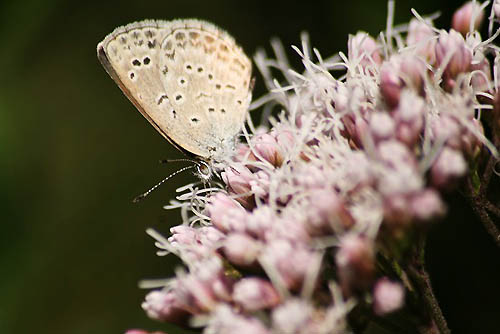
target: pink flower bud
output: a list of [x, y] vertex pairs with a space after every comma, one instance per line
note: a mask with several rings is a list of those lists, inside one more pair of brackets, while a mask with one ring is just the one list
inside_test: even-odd
[[418, 131], [414, 125], [414, 123], [400, 123], [397, 127], [396, 132], [396, 136], [400, 141], [404, 143], [408, 146], [410, 147], [414, 146], [417, 141], [419, 138], [420, 131]]
[[309, 198], [310, 204], [310, 210], [306, 213], [307, 217], [305, 226], [309, 234], [313, 235], [322, 235], [330, 233], [335, 230], [342, 229], [348, 229], [354, 224], [354, 220], [347, 208], [343, 200], [331, 189], [319, 189], [312, 192]]
[[341, 82], [337, 82], [337, 85], [334, 91], [332, 92], [332, 96], [334, 107], [337, 112], [341, 112], [345, 111], [348, 107], [349, 103], [349, 90], [345, 85], [345, 84]]
[[446, 210], [445, 205], [436, 191], [432, 189], [427, 189], [413, 196], [412, 196], [410, 205], [411, 211], [415, 218], [422, 222], [426, 222], [439, 217], [445, 214]]
[[269, 190], [269, 174], [263, 170], [259, 170], [252, 175], [254, 175], [254, 179], [249, 182], [250, 188], [251, 186], [251, 191], [255, 197], [265, 200], [268, 196]]
[[399, 72], [400, 68], [399, 59], [394, 57], [389, 60], [383, 63], [380, 70], [380, 89], [381, 93], [385, 100], [388, 106], [392, 109], [398, 105], [401, 92], [404, 83], [399, 76]]
[[369, 125], [365, 119], [362, 116], [358, 115], [353, 118], [354, 122], [354, 130], [351, 138], [355, 144], [359, 147], [363, 147], [364, 137], [365, 136], [369, 133]]
[[343, 170], [342, 178], [350, 183], [352, 187], [350, 191], [372, 185], [374, 181], [374, 176], [372, 168], [372, 163], [368, 158], [366, 154], [359, 152], [354, 152], [346, 159], [345, 166], [346, 166]]
[[422, 22], [420, 19], [412, 18], [409, 23], [407, 38], [407, 45], [415, 45], [419, 43], [433, 38], [435, 34], [432, 28], [432, 22]]
[[493, 9], [495, 16], [497, 19], [500, 18], [500, 0], [495, 0], [493, 5]]
[[394, 114], [394, 117], [397, 123], [395, 132], [398, 140], [404, 143], [409, 147], [413, 147], [417, 142], [420, 137], [424, 124], [424, 116], [426, 112], [424, 100], [413, 92], [406, 89], [401, 96], [400, 103]]
[[230, 231], [242, 231], [246, 229], [245, 223], [246, 217], [248, 214], [246, 210], [237, 202], [222, 192], [219, 192], [211, 197], [206, 209], [211, 219], [212, 224], [220, 230], [225, 232]]
[[380, 86], [381, 92], [386, 102], [391, 108], [395, 108], [399, 103], [400, 95], [404, 87], [412, 89], [416, 91], [416, 93], [423, 94], [423, 82], [427, 72], [427, 68], [424, 62], [417, 56], [411, 53], [407, 53], [399, 55], [395, 55], [390, 58], [388, 62], [384, 62], [380, 71]]
[[[344, 116], [341, 118], [344, 128], [340, 133], [350, 141], [356, 141], [356, 145], [360, 144], [362, 142], [361, 141], [357, 136], [356, 130], [355, 121], [358, 117], [353, 114], [348, 113]], [[499, 100], [500, 102], [500, 97]]]
[[227, 167], [224, 172], [221, 173], [221, 177], [228, 186], [232, 193], [243, 196], [236, 197], [237, 201], [247, 208], [252, 208], [254, 205], [253, 194], [252, 196], [250, 182], [256, 178], [251, 171], [246, 167], [240, 164], [234, 164], [230, 167]]
[[182, 308], [194, 314], [202, 313], [210, 311], [214, 309], [219, 302], [224, 301], [231, 301], [231, 296], [232, 282], [230, 278], [224, 274], [224, 268], [219, 257], [215, 256], [193, 263], [188, 274], [178, 275], [177, 279], [177, 283], [174, 290], [178, 301]]
[[373, 242], [365, 237], [353, 234], [347, 234], [342, 237], [339, 247], [335, 257], [339, 277], [343, 290], [347, 295], [351, 294], [353, 290], [362, 289], [366, 289], [371, 283], [373, 279], [375, 267], [375, 256]]
[[310, 264], [316, 260], [315, 257], [319, 255], [304, 247], [286, 240], [275, 239], [268, 242], [261, 256], [261, 261], [264, 261], [268, 265], [273, 266], [275, 270], [280, 276], [282, 282], [291, 290], [296, 290], [301, 287], [303, 281], [307, 274], [311, 269]]
[[412, 91], [403, 92], [400, 105], [396, 111], [396, 117], [398, 121], [409, 122], [417, 122], [422, 123], [421, 119], [422, 119], [425, 113], [425, 103], [423, 99]]
[[[394, 207], [399, 208], [400, 198], [403, 194], [412, 193], [421, 190], [424, 184], [420, 173], [415, 169], [408, 165], [401, 165], [396, 168], [387, 168], [384, 175], [379, 178], [377, 186], [380, 193], [386, 197], [389, 204], [388, 207], [392, 208], [394, 200], [399, 204]], [[387, 211], [392, 212], [392, 210]]]
[[204, 226], [197, 228], [193, 228], [188, 226], [180, 225], [172, 228], [170, 230], [173, 235], [169, 239], [170, 242], [174, 244], [176, 243], [184, 245], [190, 245], [196, 243], [202, 245], [206, 245], [212, 248], [220, 241], [224, 238], [224, 234], [219, 231], [213, 227], [209, 226]]
[[445, 78], [455, 79], [458, 74], [466, 72], [470, 70], [472, 58], [472, 50], [467, 46], [463, 37], [461, 34], [454, 30], [449, 30], [451, 32], [441, 31], [436, 47], [436, 57], [437, 63], [441, 66], [444, 62], [448, 60], [444, 74]]
[[478, 2], [468, 1], [457, 10], [454, 14], [452, 20], [452, 28], [460, 33], [465, 36], [471, 29], [477, 30], [482, 22], [484, 17], [484, 13], [479, 3]]
[[466, 173], [467, 169], [467, 164], [461, 152], [448, 147], [444, 147], [431, 168], [431, 176], [432, 182], [436, 187], [441, 188], [447, 188], [453, 185], [454, 181], [461, 177]]
[[291, 299], [273, 310], [272, 317], [273, 328], [276, 329], [276, 333], [313, 333], [310, 329], [313, 325], [314, 310], [312, 306], [304, 300], [298, 299]]
[[276, 212], [268, 206], [261, 206], [254, 209], [248, 217], [246, 225], [246, 232], [251, 235], [259, 239], [264, 240], [268, 232], [272, 229], [272, 225], [276, 223], [277, 217]]
[[306, 243], [310, 240], [310, 236], [306, 227], [307, 222], [306, 222], [303, 214], [288, 212], [287, 215], [282, 217], [273, 219], [271, 226], [265, 233], [265, 240], [284, 239], [288, 240], [291, 242]]
[[378, 150], [381, 160], [385, 162], [388, 166], [393, 168], [397, 170], [414, 169], [417, 167], [417, 162], [415, 157], [413, 153], [404, 144], [399, 141], [395, 140], [389, 140], [381, 142], [378, 146]]
[[273, 165], [277, 167], [281, 166], [283, 160], [283, 156], [276, 140], [272, 135], [266, 133], [257, 136], [252, 139], [252, 143], [257, 154], [256, 155], [257, 157], [261, 157], [269, 162]]
[[257, 257], [259, 256], [262, 246], [260, 242], [247, 235], [239, 233], [230, 233], [224, 242], [222, 250], [226, 258], [232, 263], [239, 266], [252, 266], [256, 264]]
[[196, 238], [196, 230], [193, 228], [188, 226], [180, 225], [174, 227], [170, 229], [170, 231], [173, 235], [167, 239], [169, 242], [174, 245], [176, 244], [187, 245], [191, 244]]
[[295, 142], [295, 138], [292, 131], [287, 129], [276, 127], [271, 131], [271, 135], [276, 139], [276, 141], [282, 152], [288, 152], [293, 149], [296, 143]]
[[[469, 157], [474, 157], [479, 151], [483, 143], [478, 139], [477, 135], [465, 128], [461, 137], [461, 143], [460, 147], [464, 154]], [[481, 122], [474, 118], [471, 122], [473, 126], [479, 134], [484, 134], [484, 129]]]
[[224, 172], [221, 173], [222, 178], [225, 182], [235, 194], [242, 194], [249, 193], [251, 188], [249, 182], [254, 178], [253, 173], [244, 166], [235, 164], [233, 166], [226, 168]]
[[387, 197], [384, 202], [384, 226], [391, 234], [396, 239], [404, 236], [404, 233], [411, 222], [413, 217], [410, 208], [410, 204], [406, 196], [399, 194], [394, 194], [394, 195]]
[[435, 35], [436, 35], [432, 28], [431, 22], [425, 23], [415, 18], [410, 21], [408, 33], [407, 38], [407, 45], [415, 47], [415, 53], [420, 56], [424, 57], [429, 64], [434, 64], [435, 60], [435, 46], [436, 42]]
[[359, 32], [355, 35], [349, 37], [348, 46], [348, 56], [351, 61], [359, 62], [362, 68], [366, 68], [367, 66], [374, 67], [382, 63], [381, 54], [380, 56], [379, 48], [375, 40], [365, 32]]
[[187, 323], [188, 318], [190, 314], [181, 307], [174, 292], [172, 291], [155, 290], [147, 294], [144, 301], [141, 306], [149, 317], [153, 319], [165, 322], [170, 322], [182, 325]]
[[369, 123], [370, 129], [374, 137], [377, 141], [380, 140], [386, 139], [394, 135], [395, 128], [395, 124], [393, 119], [388, 113], [384, 112], [375, 112], [371, 114]]
[[182, 256], [186, 259], [198, 260], [211, 254], [215, 249], [220, 241], [224, 238], [224, 234], [215, 228], [210, 226], [195, 228], [181, 225], [169, 229], [173, 235], [168, 240], [173, 248], [177, 249]]
[[395, 282], [391, 282], [388, 278], [379, 279], [375, 285], [373, 295], [374, 305], [374, 311], [377, 315], [381, 316], [395, 311], [400, 308], [404, 305], [405, 290], [401, 283]]
[[424, 78], [427, 72], [427, 67], [423, 60], [417, 56], [412, 53], [407, 53], [400, 56], [400, 75], [403, 80], [408, 87], [416, 90], [417, 93], [423, 93], [423, 88]]
[[280, 303], [280, 297], [277, 291], [269, 281], [258, 278], [244, 278], [237, 282], [234, 287], [233, 294], [233, 300], [244, 309], [251, 312], [272, 307]]
[[271, 334], [269, 330], [255, 317], [250, 317], [244, 316], [235, 312], [227, 305], [219, 305], [209, 319], [208, 326], [205, 328], [204, 333], [233, 334], [233, 333], [242, 334]]
[[435, 140], [445, 140], [447, 146], [457, 149], [461, 148], [462, 127], [454, 117], [450, 115], [444, 115], [432, 119], [431, 130], [432, 128], [432, 138]]
[[215, 228], [211, 226], [203, 226], [196, 229], [197, 233], [197, 237], [196, 239], [200, 244], [208, 246], [210, 248], [215, 248], [225, 237], [225, 235]]
[[248, 145], [249, 144], [239, 144], [236, 149], [236, 152], [233, 158], [235, 161], [241, 163], [245, 164], [247, 162], [253, 162], [257, 160], [257, 159], [253, 153]]

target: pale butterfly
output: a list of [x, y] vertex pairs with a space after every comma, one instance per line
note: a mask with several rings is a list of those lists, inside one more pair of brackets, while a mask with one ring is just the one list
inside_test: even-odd
[[251, 98], [251, 62], [229, 34], [210, 23], [194, 19], [182, 19], [173, 21], [147, 20], [133, 23], [117, 28], [97, 45], [97, 55], [104, 68], [134, 105], [159, 133], [180, 150], [197, 161], [196, 165], [201, 178], [210, 178], [215, 165], [223, 161], [229, 152], [235, 149], [236, 137], [244, 123]]

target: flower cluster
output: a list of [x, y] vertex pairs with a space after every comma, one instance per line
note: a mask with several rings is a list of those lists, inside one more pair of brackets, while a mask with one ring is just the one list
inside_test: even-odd
[[[194, 184], [186, 186], [173, 207], [182, 207], [184, 224], [171, 229], [172, 236], [167, 240], [153, 232], [159, 247], [180, 257], [186, 265], [163, 288], [149, 293], [142, 306], [151, 319], [203, 327], [205, 333], [345, 333], [350, 326], [346, 316], [357, 307], [381, 317], [404, 306], [405, 287], [396, 273], [384, 267], [382, 259], [399, 261], [416, 234], [424, 232], [429, 224], [447, 213], [442, 194], [455, 188], [470, 169], [481, 152], [497, 155], [497, 151], [484, 134], [480, 115], [493, 112], [497, 93], [497, 62], [499, 51], [492, 43], [497, 34], [483, 41], [477, 29], [484, 18], [484, 6], [469, 1], [455, 13], [450, 31], [438, 30], [430, 20], [417, 15], [407, 25], [388, 28], [377, 40], [362, 31], [348, 38], [348, 53], [324, 60], [316, 49], [311, 50], [304, 35], [301, 49], [294, 46], [305, 68], [303, 73], [292, 72], [279, 42], [272, 43], [277, 59], [268, 58], [262, 51], [254, 58], [270, 92], [252, 104], [280, 111], [271, 121], [272, 128], [248, 126], [253, 131], [228, 160], [220, 174], [223, 185], [207, 189]], [[500, 11], [496, 0], [492, 8], [492, 24]], [[274, 79], [279, 74], [285, 81]]]

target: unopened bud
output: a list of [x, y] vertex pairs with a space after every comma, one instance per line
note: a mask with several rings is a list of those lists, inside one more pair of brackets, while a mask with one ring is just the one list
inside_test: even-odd
[[270, 282], [266, 280], [258, 278], [246, 278], [237, 282], [234, 287], [233, 296], [234, 301], [248, 311], [255, 311], [272, 307], [279, 304], [281, 298], [276, 290]]
[[392, 282], [386, 278], [381, 278], [375, 285], [373, 294], [374, 302], [374, 310], [377, 315], [384, 315], [395, 311], [400, 308], [404, 305], [404, 300], [405, 292], [403, 287], [400, 283], [396, 282]]
[[371, 67], [382, 64], [381, 56], [376, 41], [369, 35], [365, 32], [359, 32], [355, 35], [350, 37], [348, 43], [348, 53], [349, 59], [354, 61], [358, 61], [362, 68]]
[[484, 18], [484, 13], [479, 3], [474, 1], [467, 2], [454, 13], [452, 20], [452, 28], [460, 33], [465, 36], [465, 35], [472, 30], [477, 30], [481, 24]]
[[463, 37], [461, 34], [454, 30], [450, 30], [450, 32], [442, 31], [439, 37], [436, 47], [436, 58], [437, 62], [440, 66], [447, 61], [444, 74], [446, 78], [454, 79], [459, 74], [470, 70], [472, 58], [472, 50], [467, 46]]

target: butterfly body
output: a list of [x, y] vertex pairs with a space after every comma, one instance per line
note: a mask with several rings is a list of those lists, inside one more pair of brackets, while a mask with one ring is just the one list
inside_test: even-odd
[[234, 150], [236, 136], [242, 128], [251, 98], [251, 62], [231, 36], [210, 23], [198, 20], [188, 19], [170, 21], [148, 20], [133, 23], [116, 29], [97, 46], [98, 57], [105, 69], [118, 85], [124, 93], [156, 130], [176, 147], [188, 155], [207, 162], [222, 161], [229, 151]]

